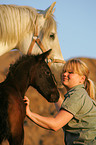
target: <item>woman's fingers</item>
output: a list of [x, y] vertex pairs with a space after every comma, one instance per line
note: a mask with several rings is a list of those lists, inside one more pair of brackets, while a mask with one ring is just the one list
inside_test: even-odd
[[25, 104], [29, 105], [29, 101], [28, 97], [24, 96], [24, 100], [23, 98]]

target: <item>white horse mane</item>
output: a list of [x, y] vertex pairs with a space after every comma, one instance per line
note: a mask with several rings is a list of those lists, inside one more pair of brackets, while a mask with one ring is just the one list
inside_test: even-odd
[[[28, 32], [29, 33], [33, 31], [34, 31], [35, 24], [36, 22], [36, 18], [37, 20], [39, 16], [43, 14], [44, 16], [44, 11], [40, 10], [35, 10], [37, 9], [28, 6], [24, 6], [10, 5], [0, 5], [0, 37], [1, 41], [7, 40], [8, 43], [10, 43], [10, 40], [14, 42], [15, 40], [20, 41], [20, 40], [24, 35], [25, 34]], [[52, 15], [47, 18], [43, 28], [42, 29], [43, 36], [44, 34], [48, 34], [49, 30], [55, 25], [55, 30], [56, 28], [56, 23]]]

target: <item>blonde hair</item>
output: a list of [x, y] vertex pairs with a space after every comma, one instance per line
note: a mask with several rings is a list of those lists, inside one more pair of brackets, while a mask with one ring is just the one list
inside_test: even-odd
[[65, 72], [67, 72], [65, 71], [70, 72], [70, 71], [78, 74], [81, 76], [85, 76], [85, 81], [84, 82], [85, 88], [91, 98], [95, 100], [95, 89], [93, 81], [90, 79], [89, 78], [89, 69], [85, 63], [79, 59], [71, 59], [67, 61], [64, 66], [63, 71]]

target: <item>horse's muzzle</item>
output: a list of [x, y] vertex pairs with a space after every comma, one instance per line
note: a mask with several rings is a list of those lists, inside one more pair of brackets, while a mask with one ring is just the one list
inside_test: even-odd
[[54, 103], [58, 102], [59, 98], [59, 92], [57, 91], [56, 93], [52, 93], [50, 96], [49, 102], [54, 102]]

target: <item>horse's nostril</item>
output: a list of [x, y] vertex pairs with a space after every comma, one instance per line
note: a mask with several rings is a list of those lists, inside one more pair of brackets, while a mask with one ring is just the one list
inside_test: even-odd
[[58, 92], [56, 93], [52, 93], [50, 97], [50, 101], [55, 103], [56, 102], [58, 101], [59, 97], [59, 93]]

